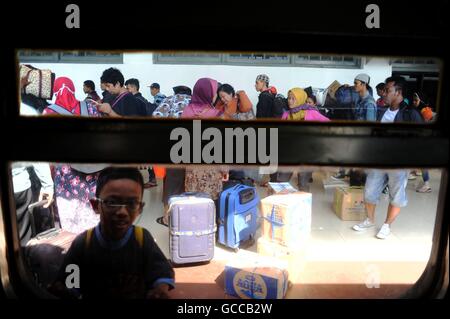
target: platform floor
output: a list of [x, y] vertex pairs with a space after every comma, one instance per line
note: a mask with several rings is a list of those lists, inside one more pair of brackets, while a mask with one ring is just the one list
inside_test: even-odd
[[[400, 296], [414, 284], [424, 271], [431, 252], [433, 231], [437, 209], [440, 180], [440, 170], [431, 170], [431, 193], [421, 194], [414, 190], [421, 181], [421, 177], [409, 182], [407, 188], [408, 206], [403, 209], [392, 227], [392, 234], [385, 240], [376, 239], [375, 234], [385, 219], [388, 203], [388, 196], [384, 194], [376, 210], [376, 218], [377, 228], [363, 233], [357, 233], [351, 229], [355, 222], [340, 220], [334, 213], [332, 209], [334, 189], [324, 189], [322, 181], [328, 174], [320, 171], [313, 174], [314, 180], [311, 189], [313, 197], [311, 237], [305, 249], [303, 269], [298, 279], [288, 291], [286, 298], [395, 298]], [[234, 258], [239, 258], [239, 254], [216, 245], [215, 257], [208, 265], [175, 267], [177, 287], [172, 292], [172, 297], [185, 299], [210, 298], [216, 299], [231, 298], [224, 293], [224, 283], [223, 272], [226, 263]], [[156, 223], [156, 218], [162, 215], [163, 209], [161, 200], [163, 183], [159, 179], [157, 187], [145, 190], [143, 200], [147, 203], [138, 224], [150, 230], [165, 255], [169, 257], [169, 229]], [[367, 288], [366, 284], [374, 276], [379, 279], [380, 284], [379, 288]], [[258, 188], [261, 197], [266, 197], [267, 188]], [[246, 249], [256, 252], [256, 244]], [[146, 179], [146, 172], [142, 171]]]

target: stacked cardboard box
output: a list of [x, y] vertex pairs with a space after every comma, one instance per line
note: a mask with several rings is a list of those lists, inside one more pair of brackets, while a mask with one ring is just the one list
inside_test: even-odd
[[362, 221], [367, 217], [367, 213], [365, 208], [364, 199], [364, 189], [359, 187], [338, 187], [335, 191], [334, 198], [333, 207], [336, 214], [339, 218], [345, 221]]
[[312, 193], [298, 192], [299, 191], [285, 194], [280, 193], [267, 197], [261, 201], [263, 219], [262, 228], [262, 237], [258, 239], [257, 246], [257, 251], [260, 255], [272, 257], [286, 262], [288, 267], [289, 281], [293, 283], [297, 282], [305, 264], [305, 253], [311, 229]]
[[261, 200], [262, 217], [262, 237], [274, 242], [290, 248], [299, 248], [304, 245], [309, 237], [311, 228], [311, 216], [312, 194], [304, 192], [295, 192], [295, 193], [271, 195]]

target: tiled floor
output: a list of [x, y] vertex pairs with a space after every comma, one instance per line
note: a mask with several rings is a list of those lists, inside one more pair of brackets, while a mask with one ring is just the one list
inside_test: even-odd
[[[385, 240], [375, 239], [376, 229], [372, 229], [364, 233], [358, 233], [350, 229], [355, 222], [341, 220], [333, 213], [332, 206], [334, 189], [323, 189], [322, 179], [326, 177], [324, 172], [315, 172], [311, 190], [313, 197], [311, 237], [305, 248], [305, 257], [302, 271], [298, 279], [288, 291], [286, 298], [394, 298], [399, 296], [415, 283], [424, 270], [431, 251], [431, 243], [438, 200], [438, 193], [440, 182], [440, 171], [431, 170], [431, 181], [432, 193], [422, 194], [415, 192], [416, 185], [421, 181], [421, 177], [408, 183], [407, 192], [409, 202], [407, 207], [403, 209], [392, 227], [392, 235]], [[173, 298], [229, 298], [224, 294], [223, 271], [226, 263], [239, 255], [229, 250], [216, 246], [214, 259], [208, 265], [176, 267], [177, 289], [173, 290]], [[168, 229], [156, 223], [156, 218], [162, 215], [163, 209], [161, 199], [162, 181], [158, 181], [159, 186], [145, 191], [143, 200], [147, 203], [138, 224], [150, 230], [163, 252], [169, 257]], [[382, 224], [386, 216], [388, 201], [387, 195], [383, 195], [381, 201], [376, 210], [376, 221], [378, 228]], [[379, 288], [370, 289], [365, 286], [369, 277], [375, 274], [380, 282]], [[266, 189], [259, 188], [260, 196], [266, 197]], [[256, 252], [256, 244], [247, 249]]]

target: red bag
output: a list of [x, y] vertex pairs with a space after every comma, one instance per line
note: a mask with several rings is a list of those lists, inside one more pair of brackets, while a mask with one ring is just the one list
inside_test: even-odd
[[433, 117], [433, 113], [431, 108], [427, 106], [428, 107], [424, 107], [421, 112], [422, 116], [423, 117], [425, 121], [431, 121]]

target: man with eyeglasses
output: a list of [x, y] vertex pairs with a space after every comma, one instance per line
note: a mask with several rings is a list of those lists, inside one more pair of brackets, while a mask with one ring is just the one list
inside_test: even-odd
[[[391, 225], [399, 214], [401, 209], [407, 205], [406, 188], [408, 180], [409, 170], [394, 170], [371, 169], [367, 171], [367, 176], [364, 193], [366, 209], [369, 217], [361, 223], [353, 226], [353, 230], [361, 232], [371, 228], [375, 226], [375, 209], [381, 195], [387, 184], [389, 194], [390, 202], [388, 207], [387, 216], [384, 223], [376, 235], [378, 239], [385, 239], [391, 234]], [[404, 99], [406, 92], [406, 81], [401, 77], [388, 77], [385, 82], [385, 89], [383, 94], [383, 98], [388, 108], [379, 114], [378, 121], [385, 123], [397, 123], [404, 122], [421, 123], [422, 119], [419, 113], [413, 108], [408, 106]]]
[[[136, 168], [116, 167], [109, 167], [102, 171], [98, 178], [96, 193], [96, 198], [91, 199], [91, 203], [95, 212], [100, 215], [100, 223], [95, 227], [77, 236], [67, 254], [56, 283], [52, 285], [51, 292], [62, 297], [87, 299], [96, 298], [168, 298], [168, 291], [174, 288], [174, 271], [152, 236], [147, 230], [133, 225], [133, 223], [142, 212], [144, 205], [142, 201], [143, 191], [143, 177]], [[80, 286], [78, 291], [67, 289], [64, 284], [68, 275], [65, 268], [69, 265], [78, 265], [80, 275]]]
[[104, 71], [101, 77], [101, 83], [105, 83], [105, 87], [107, 91], [116, 97], [111, 104], [106, 102], [98, 103], [94, 102], [98, 110], [106, 116], [112, 117], [135, 116], [146, 116], [147, 114], [146, 108], [142, 101], [138, 100], [133, 94], [129, 92], [124, 84], [125, 80], [123, 74], [117, 68], [109, 68]]

